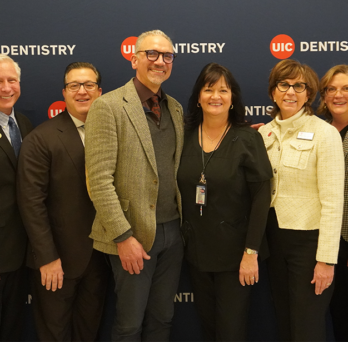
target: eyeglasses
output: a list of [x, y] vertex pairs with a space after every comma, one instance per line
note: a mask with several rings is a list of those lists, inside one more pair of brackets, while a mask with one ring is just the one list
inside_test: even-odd
[[306, 90], [307, 86], [307, 84], [302, 82], [296, 83], [292, 85], [291, 85], [286, 82], [279, 81], [276, 85], [279, 91], [284, 92], [288, 91], [291, 88], [289, 87], [293, 87], [294, 91], [297, 93], [301, 93]]
[[95, 91], [98, 87], [98, 83], [89, 81], [84, 83], [74, 82], [66, 83], [65, 86], [70, 92], [76, 92], [80, 90], [81, 86], [83, 86], [85, 90], [90, 92]]
[[154, 50], [144, 50], [142, 51], [137, 51], [140, 52], [145, 52], [148, 60], [153, 62], [158, 60], [159, 56], [162, 55], [163, 55], [163, 61], [167, 64], [172, 64], [176, 56], [175, 54], [168, 52], [161, 52]]
[[348, 96], [348, 86], [344, 86], [341, 88], [340, 89], [332, 86], [325, 88], [326, 95], [329, 97], [334, 97], [339, 90], [343, 96], [346, 97]]

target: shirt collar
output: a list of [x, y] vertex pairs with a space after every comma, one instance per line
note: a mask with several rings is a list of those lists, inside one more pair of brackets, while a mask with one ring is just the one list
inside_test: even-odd
[[143, 103], [150, 99], [152, 96], [157, 95], [159, 96], [159, 100], [161, 100], [163, 93], [161, 87], [156, 94], [153, 92], [143, 84], [135, 77], [133, 81], [137, 92], [141, 102]]
[[78, 119], [72, 115], [68, 112], [72, 120], [77, 128], [78, 128], [85, 125], [86, 124], [82, 121]]
[[9, 117], [12, 117], [16, 122], [14, 114], [14, 109], [13, 107], [10, 115], [8, 115], [0, 111], [0, 125], [3, 126], [7, 126], [8, 124]]

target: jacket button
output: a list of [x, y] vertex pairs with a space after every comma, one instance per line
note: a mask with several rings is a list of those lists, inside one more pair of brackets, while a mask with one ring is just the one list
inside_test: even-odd
[[273, 190], [272, 193], [273, 196], [276, 192], [276, 190]]
[[280, 146], [278, 146], [278, 151], [280, 151]]
[[277, 173], [277, 169], [275, 167], [274, 169], [274, 173]]
[[156, 180], [154, 180], [153, 183], [156, 184], [159, 182]]
[[150, 207], [152, 209], [156, 208], [155, 207], [155, 205], [151, 204]]

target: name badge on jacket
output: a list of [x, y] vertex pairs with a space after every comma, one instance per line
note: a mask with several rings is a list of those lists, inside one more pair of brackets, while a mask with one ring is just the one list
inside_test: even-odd
[[313, 140], [314, 134], [315, 133], [307, 132], [299, 132], [297, 138], [297, 139], [308, 140]]

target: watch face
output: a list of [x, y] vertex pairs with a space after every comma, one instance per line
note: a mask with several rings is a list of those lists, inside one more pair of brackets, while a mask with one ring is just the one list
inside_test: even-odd
[[247, 249], [245, 250], [247, 254], [252, 255], [253, 254], [257, 254], [257, 252], [256, 251], [249, 248], [245, 248]]

